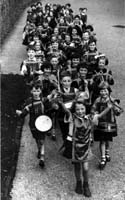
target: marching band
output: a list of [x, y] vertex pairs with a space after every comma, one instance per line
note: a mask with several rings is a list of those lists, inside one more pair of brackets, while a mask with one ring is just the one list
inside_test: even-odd
[[119, 106], [120, 100], [118, 99], [113, 99], [111, 95], [112, 90], [111, 87], [114, 83], [112, 72], [108, 67], [109, 60], [105, 54], [98, 51], [97, 46], [97, 39], [94, 31], [94, 27], [87, 22], [87, 8], [79, 8], [79, 13], [75, 15], [71, 6], [69, 3], [64, 5], [47, 3], [44, 7], [41, 2], [34, 3], [36, 4], [31, 5], [27, 12], [26, 23], [23, 32], [23, 39], [22, 43], [27, 49], [27, 59], [22, 62], [20, 69], [20, 73], [24, 78], [28, 88], [30, 88], [30, 95], [24, 106], [22, 111], [18, 110], [15, 112], [21, 117], [25, 117], [29, 112], [30, 118], [29, 124], [32, 135], [36, 142], [38, 149], [38, 154], [39, 164], [42, 169], [45, 165], [45, 154], [44, 143], [46, 135], [50, 135], [55, 142], [57, 138], [57, 131], [56, 127], [58, 122], [62, 136], [64, 150], [63, 155], [68, 158], [72, 159], [72, 163], [74, 164], [74, 171], [76, 179], [76, 186], [75, 191], [79, 194], [83, 194], [87, 197], [91, 197], [91, 192], [89, 187], [88, 174], [88, 158], [90, 147], [94, 141], [98, 141], [100, 146], [100, 161], [99, 166], [102, 170], [111, 159], [109, 152], [110, 147], [109, 142], [114, 140], [112, 138], [117, 136], [117, 125], [116, 116], [119, 116], [124, 110]]

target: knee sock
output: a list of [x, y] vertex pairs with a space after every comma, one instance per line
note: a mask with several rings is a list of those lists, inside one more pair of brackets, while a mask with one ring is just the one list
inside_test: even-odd
[[81, 167], [80, 163], [76, 163], [74, 164], [74, 168], [75, 176], [77, 181], [81, 181]]
[[88, 170], [84, 170], [83, 168], [83, 173], [84, 183], [88, 183]]

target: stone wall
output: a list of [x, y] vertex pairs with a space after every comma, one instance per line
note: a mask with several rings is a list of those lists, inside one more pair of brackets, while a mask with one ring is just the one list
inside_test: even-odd
[[2, 45], [4, 41], [9, 32], [11, 31], [15, 23], [18, 19], [20, 15], [24, 9], [25, 8], [32, 3], [37, 2], [34, 0], [0, 0], [0, 33], [1, 43]]

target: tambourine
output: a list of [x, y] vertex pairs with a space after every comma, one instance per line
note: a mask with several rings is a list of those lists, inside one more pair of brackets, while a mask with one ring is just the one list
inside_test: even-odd
[[42, 115], [38, 117], [37, 118], [35, 122], [35, 125], [37, 129], [38, 130], [42, 132], [46, 132], [50, 130], [52, 127], [52, 120], [50, 119], [51, 118], [45, 115]]
[[68, 102], [64, 103], [64, 104], [67, 109], [70, 109], [72, 107], [73, 101]]

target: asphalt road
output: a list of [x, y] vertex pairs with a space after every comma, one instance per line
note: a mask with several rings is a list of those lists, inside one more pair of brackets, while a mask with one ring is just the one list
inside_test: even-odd
[[[16, 176], [13, 183], [13, 188], [11, 192], [12, 196], [12, 200], [69, 200], [86, 199], [82, 196], [76, 195], [74, 191], [75, 183], [73, 172], [73, 167], [70, 162], [65, 159], [57, 152], [61, 142], [60, 135], [58, 135], [57, 142], [52, 142], [48, 137], [46, 141], [46, 169], [43, 171], [39, 168], [36, 156], [36, 145], [30, 134], [27, 121], [27, 118], [22, 133], [21, 145]], [[121, 103], [122, 107], [125, 107], [125, 91], [124, 87], [125, 81], [125, 58], [124, 54], [125, 50], [125, 29], [113, 27], [115, 25], [124, 25], [125, 13], [125, 4], [123, 0], [76, 0], [69, 0], [68, 2], [72, 4], [73, 10], [77, 13], [79, 7], [88, 7], [88, 23], [93, 25], [97, 34], [98, 42], [98, 50], [106, 54], [109, 59], [109, 68], [112, 69], [115, 80], [115, 85], [113, 89], [113, 96], [121, 99]], [[125, 199], [125, 190], [124, 185], [125, 185], [124, 154], [125, 134], [124, 136], [125, 128], [125, 112], [118, 118], [119, 132], [117, 139], [116, 137], [111, 147], [111, 153], [112, 159], [111, 163], [107, 165], [106, 169], [100, 173], [97, 168], [98, 161], [92, 156], [90, 163], [90, 185], [92, 192], [92, 200], [121, 200]], [[3, 46], [1, 54], [2, 66], [2, 73], [19, 73], [20, 63], [25, 59], [26, 55], [25, 47], [21, 45], [22, 39], [22, 31], [25, 24], [26, 14], [26, 9], [20, 19], [15, 26], [15, 28], [10, 35]], [[99, 156], [98, 147], [95, 143], [93, 152], [97, 157]], [[51, 0], [52, 3], [67, 3], [67, 1]]]

